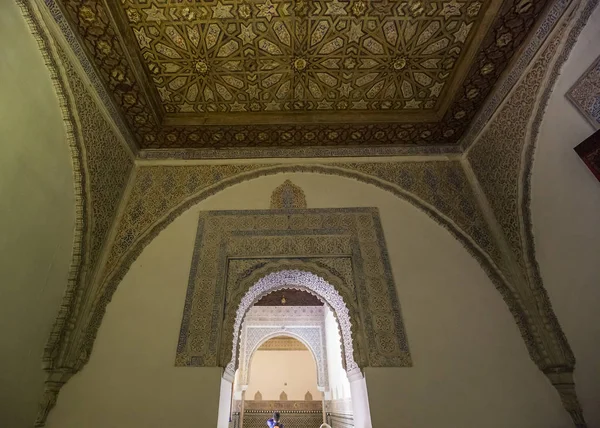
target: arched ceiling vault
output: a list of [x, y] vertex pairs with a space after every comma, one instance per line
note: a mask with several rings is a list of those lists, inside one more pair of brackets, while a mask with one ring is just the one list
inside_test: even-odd
[[[393, 30], [372, 35], [360, 17], [373, 14], [391, 29], [381, 12], [396, 2], [372, 0], [361, 15], [362, 1], [322, 0], [309, 36], [324, 35], [315, 45], [321, 50], [326, 46], [345, 48], [361, 43], [355, 58], [358, 65], [373, 56], [375, 62], [382, 60], [366, 48], [381, 43], [388, 58], [378, 63], [373, 80], [361, 86], [357, 81], [372, 72], [321, 71], [311, 68], [321, 60], [306, 50], [288, 51], [280, 37], [284, 28], [291, 30], [282, 6], [268, 1], [251, 3], [252, 32], [261, 23], [268, 29], [247, 45], [266, 52], [266, 61], [277, 61], [269, 40], [291, 60], [280, 64], [282, 72], [267, 70], [265, 75], [282, 74], [281, 79], [259, 93], [273, 100], [286, 82], [295, 82], [295, 73], [308, 73], [303, 102], [315, 102], [310, 82], [312, 78], [327, 101], [327, 75], [339, 81], [332, 86], [333, 104], [342, 102], [341, 80], [362, 88], [355, 92], [366, 99], [385, 73], [382, 92], [395, 80], [399, 86], [397, 120], [389, 123], [381, 101], [358, 111], [372, 118], [373, 125], [357, 124], [352, 112], [331, 112], [331, 124], [286, 123], [291, 116], [269, 111], [265, 102], [260, 112], [278, 123], [271, 125], [247, 125], [241, 112], [231, 112], [236, 101], [224, 99], [216, 80], [203, 86], [222, 98], [219, 120], [230, 121], [227, 132], [217, 124], [203, 126], [218, 116], [200, 111], [198, 101], [191, 116], [181, 109], [194, 83], [189, 79], [178, 88], [167, 88], [180, 77], [171, 64], [184, 63], [195, 37], [187, 29], [195, 26], [206, 37], [218, 15], [232, 13], [235, 29], [215, 21], [220, 33], [243, 45], [249, 29], [242, 29], [242, 1], [224, 0], [208, 10], [207, 25], [195, 21], [200, 10], [174, 11], [130, 1], [128, 8], [95, 0], [84, 3], [68, 0], [45, 0], [51, 15], [65, 34], [88, 76], [110, 116], [104, 124], [104, 109], [99, 109], [67, 53], [49, 47], [47, 30], [33, 28], [39, 20], [23, 2], [25, 16], [40, 39], [53, 75], [60, 74], [63, 93], [58, 98], [72, 103], [67, 124], [81, 137], [85, 155], [81, 172], [89, 171], [88, 185], [76, 184], [91, 195], [81, 208], [91, 225], [86, 231], [85, 244], [75, 242], [75, 248], [83, 248], [89, 253], [81, 258], [75, 250], [74, 269], [89, 273], [70, 287], [45, 356], [50, 375], [40, 413], [42, 424], [62, 384], [86, 363], [107, 303], [130, 265], [155, 235], [191, 205], [229, 186], [254, 177], [283, 172], [311, 172], [340, 175], [376, 185], [414, 204], [451, 232], [482, 265], [512, 311], [533, 360], [555, 384], [568, 411], [580, 427], [586, 426], [571, 382], [575, 359], [549, 303], [535, 258], [529, 203], [533, 149], [547, 99], [562, 65], [597, 1], [554, 1], [544, 18], [551, 24], [540, 26], [522, 57], [481, 110], [485, 97], [546, 3], [541, 0], [505, 1], [499, 10], [505, 11], [486, 23], [468, 13], [477, 2], [430, 2], [421, 12], [414, 38], [426, 34], [423, 49], [446, 38], [465, 45], [456, 54], [446, 82], [463, 80], [462, 86], [445, 83], [435, 102], [436, 122], [425, 122], [428, 112], [406, 112], [407, 102], [418, 103], [420, 83], [410, 58], [390, 57], [388, 43]], [[283, 155], [314, 156], [465, 152], [462, 160], [348, 163], [316, 165], [243, 164], [235, 165], [137, 166], [126, 203], [119, 201], [133, 165], [115, 129], [133, 136], [141, 158], [186, 157], [223, 157], [222, 147], [235, 147], [225, 156], [238, 157]], [[227, 62], [217, 55], [229, 43], [218, 34], [213, 57], [208, 58], [206, 77]], [[500, 69], [493, 64], [489, 83], [485, 51], [490, 47], [504, 54]], [[76, 30], [98, 29], [98, 39], [83, 38], [84, 50], [69, 31], [68, 20]], [[328, 30], [317, 30], [320, 20], [332, 27], [346, 21], [338, 43]], [[414, 98], [404, 99], [402, 74], [410, 72]], [[347, 39], [358, 23], [364, 33], [356, 43]], [[420, 3], [412, 0], [401, 13], [420, 11]], [[552, 30], [570, 3], [575, 11]], [[204, 66], [195, 62], [193, 79], [199, 82]], [[151, 39], [147, 48], [139, 44], [141, 29]], [[220, 83], [232, 96], [237, 94], [234, 83]], [[159, 87], [173, 92], [171, 100], [160, 96]], [[426, 92], [418, 111], [434, 98]], [[120, 202], [124, 210], [117, 224], [114, 219]], [[302, 115], [314, 119], [309, 107], [301, 107]], [[169, 48], [183, 57], [166, 59]], [[112, 224], [114, 238], [107, 247], [106, 241]], [[507, 93], [506, 105], [492, 115]], [[432, 5], [444, 17], [433, 18]], [[484, 26], [496, 29], [482, 37]], [[195, 148], [202, 151], [181, 152], [178, 148]], [[392, 22], [398, 34], [401, 19]], [[101, 79], [112, 92], [106, 96]], [[541, 50], [535, 61], [528, 65], [540, 46]], [[100, 78], [95, 73], [90, 61], [96, 63]], [[124, 52], [138, 48], [125, 60]], [[399, 70], [383, 72], [384, 65]], [[116, 60], [120, 67], [105, 68]], [[439, 32], [427, 29], [439, 23]], [[466, 38], [460, 43], [453, 31]], [[554, 38], [543, 44], [551, 30]], [[160, 73], [150, 73], [156, 63]], [[301, 16], [302, 6], [291, 17]], [[471, 122], [471, 130], [459, 141]], [[496, 0], [488, 8], [500, 7]]]

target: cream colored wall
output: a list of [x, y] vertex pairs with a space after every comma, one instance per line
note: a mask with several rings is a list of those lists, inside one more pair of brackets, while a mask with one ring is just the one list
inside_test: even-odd
[[332, 400], [341, 400], [346, 398], [350, 398], [350, 385], [345, 371], [342, 364], [341, 335], [340, 337], [338, 324], [332, 311], [326, 308], [325, 321], [325, 326], [327, 361], [329, 381], [329, 392], [326, 397]]
[[321, 394], [317, 389], [317, 374], [315, 361], [310, 351], [262, 351], [258, 350], [253, 355], [250, 366], [250, 380], [246, 394], [246, 399], [253, 400], [257, 391], [261, 392], [263, 400], [279, 400], [281, 392], [285, 391], [289, 400], [304, 400], [306, 392], [310, 392], [314, 400], [320, 400]]
[[58, 100], [49, 73], [37, 44], [14, 1], [1, 1], [0, 7], [0, 144], [2, 151], [0, 160], [0, 426], [13, 428], [32, 427], [45, 378], [41, 366], [42, 353], [67, 283], [72, 251], [75, 213], [74, 190], [70, 155]]
[[366, 376], [374, 427], [417, 428], [424, 427], [548, 428], [569, 427], [570, 422], [555, 391], [530, 360], [516, 326], [502, 299], [477, 263], [447, 231], [413, 206], [378, 188], [346, 178], [313, 174], [283, 174], [256, 179], [233, 186], [200, 203], [180, 216], [151, 243], [147, 246], [124, 279], [108, 307], [88, 365], [64, 387], [48, 421], [49, 428], [140, 427], [179, 427], [216, 426], [219, 387], [219, 369], [174, 368], [175, 353], [199, 211], [217, 209], [268, 209], [271, 192], [287, 178], [305, 190], [309, 207], [378, 206], [380, 211], [414, 363], [412, 368], [380, 368], [367, 370]]
[[582, 32], [561, 73], [548, 104], [540, 131], [533, 169], [532, 186], [532, 212], [537, 256], [545, 286], [549, 293], [552, 304], [577, 359], [575, 377], [578, 393], [589, 427], [600, 427], [600, 188], [600, 184], [574, 152], [572, 148], [593, 133], [593, 128], [566, 98], [565, 94], [572, 85], [600, 54], [600, 9], [596, 8], [589, 22]]

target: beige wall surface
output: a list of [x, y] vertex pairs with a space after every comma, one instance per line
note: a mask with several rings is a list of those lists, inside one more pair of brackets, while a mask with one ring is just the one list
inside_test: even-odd
[[350, 385], [342, 363], [342, 356], [341, 337], [339, 331], [339, 326], [332, 311], [326, 307], [325, 318], [325, 342], [327, 357], [327, 362], [329, 381], [329, 393], [325, 396], [330, 400], [341, 400], [350, 398]]
[[600, 7], [596, 9], [580, 36], [561, 72], [548, 104], [541, 127], [535, 155], [532, 180], [532, 215], [537, 256], [545, 286], [549, 293], [552, 304], [577, 359], [575, 378], [580, 401], [589, 427], [600, 427], [600, 188], [600, 184], [579, 158], [572, 148], [593, 133], [593, 128], [565, 97], [567, 91], [600, 54]]
[[3, 152], [0, 158], [0, 368], [0, 426], [14, 428], [33, 426], [44, 380], [44, 374], [41, 367], [42, 353], [67, 283], [72, 251], [75, 214], [74, 189], [70, 154], [58, 99], [38, 45], [14, 1], [1, 1], [0, 6], [0, 143]]
[[250, 366], [250, 379], [246, 393], [246, 399], [253, 400], [256, 392], [260, 390], [263, 400], [278, 400], [282, 391], [286, 392], [288, 400], [304, 400], [306, 392], [310, 392], [313, 398], [318, 401], [321, 397], [321, 393], [317, 389], [317, 374], [315, 361], [310, 351], [258, 351], [253, 354]]
[[389, 368], [369, 369], [366, 374], [374, 427], [419, 427], [554, 428], [570, 426], [570, 420], [553, 388], [529, 358], [515, 323], [500, 296], [477, 263], [447, 231], [410, 204], [378, 188], [346, 178], [313, 174], [280, 174], [244, 182], [229, 188], [196, 205], [178, 218], [147, 246], [123, 280], [107, 309], [88, 365], [63, 388], [56, 407], [49, 416], [48, 428], [137, 427], [179, 427], [216, 426], [220, 382], [218, 369], [175, 368], [174, 361], [199, 211], [218, 209], [268, 209], [271, 192], [287, 178], [304, 189], [309, 208], [369, 206], [379, 207], [414, 364], [412, 368]]

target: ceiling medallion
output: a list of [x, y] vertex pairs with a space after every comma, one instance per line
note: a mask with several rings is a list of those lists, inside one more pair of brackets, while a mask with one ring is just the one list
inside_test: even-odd
[[299, 72], [305, 70], [308, 64], [307, 60], [305, 58], [299, 57], [297, 58], [295, 58], [292, 64], [294, 69]]
[[209, 67], [207, 63], [204, 59], [200, 59], [195, 62], [194, 67], [197, 72], [202, 75], [204, 75], [208, 73]]
[[367, 8], [366, 4], [364, 0], [359, 0], [354, 3], [352, 7], [352, 11], [355, 16], [360, 16], [364, 14]]
[[400, 58], [395, 59], [392, 64], [394, 70], [398, 71], [404, 69], [407, 63], [406, 59], [402, 57], [398, 57]]

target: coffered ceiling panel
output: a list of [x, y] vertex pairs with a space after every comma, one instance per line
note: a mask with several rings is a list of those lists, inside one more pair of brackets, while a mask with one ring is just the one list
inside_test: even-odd
[[310, 146], [455, 145], [504, 68], [533, 25], [546, 0], [408, 0], [204, 0], [61, 0], [62, 5], [122, 110], [141, 148], [264, 147]]

